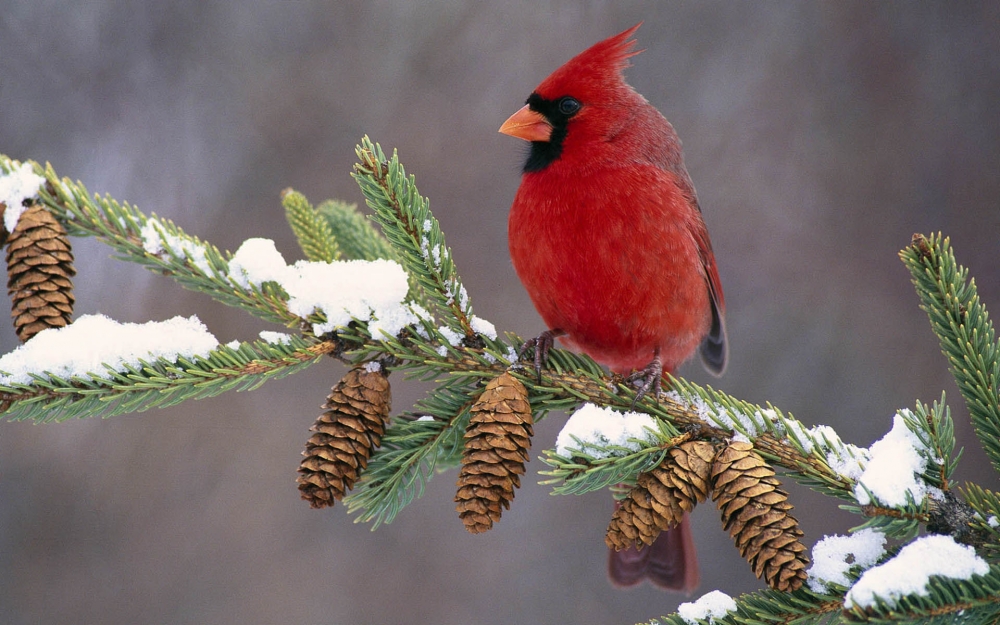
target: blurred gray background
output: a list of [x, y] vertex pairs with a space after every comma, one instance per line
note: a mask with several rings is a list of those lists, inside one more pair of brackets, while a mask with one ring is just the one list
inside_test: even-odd
[[[680, 133], [713, 240], [727, 299], [732, 361], [719, 387], [753, 402], [770, 401], [810, 424], [833, 424], [849, 442], [867, 446], [887, 431], [894, 410], [948, 393], [966, 454], [957, 476], [997, 487], [897, 253], [915, 232], [944, 231], [977, 280], [984, 303], [1000, 312], [1000, 3], [744, 2], [483, 2], [386, 0], [309, 2], [3, 0], [0, 4], [0, 153], [51, 162], [62, 175], [171, 219], [188, 231], [232, 251], [247, 237], [271, 237], [289, 260], [300, 257], [277, 198], [290, 185], [313, 198], [361, 199], [349, 173], [355, 144], [364, 133], [399, 153], [441, 222], [477, 312], [503, 329], [530, 336], [543, 329], [509, 263], [504, 229], [525, 147], [496, 130], [548, 73], [588, 45], [644, 20], [629, 81], [670, 119]], [[352, 521], [343, 508], [316, 512], [301, 501], [293, 479], [308, 428], [343, 367], [332, 361], [259, 389], [138, 415], [43, 426], [6, 422], [0, 430], [0, 620], [4, 623], [632, 623], [670, 612], [682, 598], [649, 589], [614, 591], [605, 580], [603, 534], [610, 511], [610, 496], [552, 497], [538, 482], [536, 460], [511, 509], [490, 534], [467, 536], [453, 510], [454, 472], [436, 477], [423, 497], [376, 533]], [[102, 312], [124, 322], [198, 314], [221, 341], [248, 339], [269, 326], [131, 265], [110, 260], [108, 247], [77, 238], [77, 314]], [[734, 594], [760, 588], [707, 503], [694, 514], [704, 584]], [[791, 484], [807, 543], [860, 522], [831, 501]], [[534, 451], [550, 447], [564, 417], [556, 414], [537, 428]], [[425, 387], [394, 378], [395, 408], [407, 408]], [[2, 351], [17, 345], [9, 324], [1, 324]], [[705, 383], [708, 377], [693, 363], [681, 372]]]

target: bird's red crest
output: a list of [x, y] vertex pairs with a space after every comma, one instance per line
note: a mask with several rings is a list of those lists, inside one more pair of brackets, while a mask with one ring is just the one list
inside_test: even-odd
[[597, 43], [574, 57], [559, 68], [541, 83], [536, 90], [539, 95], [551, 98], [558, 97], [574, 91], [587, 90], [589, 86], [607, 85], [609, 80], [619, 80], [624, 84], [622, 73], [630, 64], [627, 60], [643, 51], [633, 49], [637, 41], [631, 38], [640, 26], [642, 22], [618, 34]]

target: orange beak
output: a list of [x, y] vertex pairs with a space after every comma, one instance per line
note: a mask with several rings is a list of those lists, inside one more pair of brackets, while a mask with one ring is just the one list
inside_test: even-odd
[[549, 142], [553, 126], [541, 114], [530, 109], [528, 105], [525, 105], [505, 121], [499, 129], [499, 132], [514, 137], [533, 142]]

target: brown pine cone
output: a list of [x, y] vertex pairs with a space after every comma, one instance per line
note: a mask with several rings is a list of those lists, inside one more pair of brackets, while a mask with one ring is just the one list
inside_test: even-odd
[[7, 248], [8, 290], [12, 305], [12, 316], [16, 332], [23, 343], [44, 329], [63, 327], [71, 323], [74, 303], [72, 277], [76, 273], [69, 239], [61, 224], [42, 206], [36, 205], [28, 208], [23, 212], [13, 232], [9, 235]]
[[724, 528], [729, 532], [741, 554], [750, 563], [754, 573], [759, 578], [763, 577], [771, 588], [782, 591], [792, 591], [798, 589], [806, 578], [807, 559], [806, 548], [799, 539], [804, 535], [791, 513], [793, 507], [788, 501], [788, 495], [782, 490], [773, 470], [748, 442], [731, 442], [717, 454], [712, 470], [713, 498], [721, 512]]
[[457, 485], [456, 508], [463, 523], [470, 533], [479, 533], [489, 530], [499, 519], [503, 509], [508, 509], [514, 496], [514, 489], [520, 487], [520, 475], [524, 475], [533, 428], [532, 414], [526, 387], [510, 374], [506, 372], [489, 382], [471, 410], [470, 422], [465, 434], [465, 445]]
[[667, 456], [659, 466], [638, 476], [636, 485], [616, 508], [606, 533], [606, 545], [619, 551], [634, 546], [651, 545], [661, 532], [669, 529], [681, 522], [684, 513], [693, 510], [694, 506], [707, 498], [710, 490], [710, 477], [715, 448], [711, 443], [700, 441], [689, 441], [670, 449]]
[[334, 386], [324, 405], [325, 410], [310, 429], [314, 433], [307, 441], [297, 480], [302, 499], [308, 501], [313, 508], [332, 506], [352, 488], [365, 468], [374, 449], [380, 445], [389, 416], [391, 400], [391, 391], [386, 372], [369, 364], [354, 367]]

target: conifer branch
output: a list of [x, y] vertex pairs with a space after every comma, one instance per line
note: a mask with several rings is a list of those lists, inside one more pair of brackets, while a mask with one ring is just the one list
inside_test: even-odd
[[477, 333], [473, 326], [473, 311], [466, 288], [462, 284], [453, 261], [451, 251], [445, 244], [439, 223], [429, 210], [429, 200], [419, 195], [413, 175], [407, 177], [395, 151], [388, 160], [379, 145], [370, 141], [366, 135], [356, 150], [358, 161], [353, 174], [374, 213], [374, 218], [393, 247], [399, 260], [410, 275], [415, 277], [425, 297], [418, 297], [418, 303], [441, 313], [444, 322], [468, 341], [474, 340]]
[[[523, 384], [535, 422], [553, 411], [572, 412], [586, 402], [627, 412], [635, 397], [635, 389], [585, 356], [553, 348], [540, 378], [517, 362], [521, 339], [511, 334], [499, 339], [491, 325], [475, 316], [436, 219], [395, 155], [387, 159], [379, 145], [365, 138], [358, 148], [354, 175], [382, 233], [350, 204], [332, 200], [315, 207], [303, 196], [290, 190], [282, 196], [286, 214], [307, 258], [317, 261], [391, 259], [403, 265], [409, 281], [408, 322], [396, 335], [376, 332], [359, 318], [318, 338], [307, 332], [276, 343], [260, 341], [215, 347], [203, 356], [157, 358], [69, 377], [35, 371], [29, 381], [0, 385], [0, 410], [7, 419], [45, 421], [136, 412], [235, 390], [247, 390], [334, 356], [357, 368], [371, 361], [408, 377], [433, 382], [433, 391], [392, 419], [344, 502], [358, 522], [390, 523], [421, 492], [433, 474], [460, 464], [471, 409], [486, 383], [507, 371]], [[793, 592], [765, 591], [737, 598], [737, 612], [714, 619], [716, 623], [809, 623], [842, 620], [935, 622], [959, 616], [977, 622], [998, 618], [1000, 594], [1000, 496], [971, 483], [954, 489], [950, 480], [961, 454], [955, 451], [954, 425], [944, 400], [897, 412], [926, 461], [916, 470], [931, 496], [908, 496], [902, 505], [883, 505], [859, 477], [871, 458], [869, 450], [846, 443], [829, 426], [808, 427], [772, 405], [759, 406], [681, 379], [673, 379], [671, 393], [642, 399], [634, 408], [652, 417], [650, 436], [608, 445], [582, 440], [566, 454], [543, 450], [545, 481], [556, 494], [575, 494], [634, 483], [685, 443], [753, 450], [755, 467], [775, 476], [765, 461], [810, 488], [845, 501], [845, 508], [865, 517], [864, 525], [905, 540], [925, 528], [974, 546], [991, 561], [988, 574], [968, 579], [932, 578], [927, 595], [913, 595], [891, 602], [877, 599], [873, 607], [844, 610], [844, 587], [830, 586], [828, 595], [804, 587]], [[168, 276], [186, 287], [290, 328], [325, 321], [318, 312], [305, 319], [288, 311], [289, 295], [274, 281], [241, 286], [228, 272], [232, 256], [184, 232], [171, 222], [88, 192], [82, 184], [58, 179], [50, 166], [39, 199], [73, 236], [92, 236], [109, 245], [119, 257]], [[1000, 466], [1000, 363], [994, 331], [966, 270], [956, 264], [946, 239], [918, 237], [901, 253], [972, 415], [976, 430], [996, 468]], [[10, 172], [13, 162], [0, 155], [0, 171]], [[682, 623], [675, 614], [661, 622]]]
[[318, 215], [327, 222], [342, 254], [348, 259], [371, 260], [379, 259], [398, 260], [392, 248], [388, 242], [364, 215], [358, 211], [356, 204], [335, 200], [325, 200], [315, 208]]
[[1000, 348], [997, 344], [993, 325], [985, 308], [980, 301], [974, 280], [968, 278], [968, 270], [957, 263], [948, 239], [939, 233], [927, 237], [915, 233], [911, 245], [900, 251], [900, 257], [911, 273], [913, 283], [921, 300], [921, 308], [926, 312], [970, 413], [976, 433], [995, 469], [1000, 471]]
[[[401, 509], [423, 494], [424, 487], [435, 471], [457, 466], [462, 450], [462, 440], [469, 417], [469, 410], [478, 393], [468, 379], [451, 378], [415, 405], [414, 410], [401, 415], [387, 431], [382, 441], [382, 445], [370, 461], [366, 472], [353, 493], [344, 499], [350, 513], [357, 513], [356, 522], [371, 522], [373, 530], [383, 523], [391, 523]], [[443, 420], [441, 415], [451, 415]]]
[[[968, 580], [958, 580], [935, 576], [930, 578], [925, 595], [909, 595], [890, 602], [877, 597], [874, 607], [845, 606], [846, 587], [834, 585], [828, 593], [820, 593], [805, 587], [793, 592], [781, 592], [769, 589], [742, 595], [734, 599], [736, 610], [710, 620], [711, 625], [765, 625], [847, 623], [851, 622], [880, 623], [944, 624], [957, 622], [979, 624], [995, 623], [1000, 611], [1000, 569], [992, 565], [988, 574]], [[690, 625], [689, 621], [676, 614], [647, 621], [648, 625]], [[856, 582], [862, 571], [855, 567], [848, 576], [852, 584]]]
[[183, 287], [208, 295], [224, 304], [242, 309], [259, 318], [287, 326], [297, 325], [302, 320], [288, 311], [280, 288], [271, 283], [249, 289], [241, 287], [228, 278], [228, 259], [214, 246], [186, 233], [171, 221], [152, 215], [148, 216], [127, 203], [121, 204], [113, 199], [90, 194], [82, 183], [65, 178], [60, 181], [49, 164], [43, 172], [48, 182], [39, 192], [40, 200], [64, 226], [70, 236], [92, 236], [114, 249], [116, 258], [141, 265], [156, 273], [169, 276]]
[[304, 195], [290, 188], [282, 191], [281, 198], [289, 224], [299, 243], [307, 259], [313, 261], [331, 262], [341, 257], [338, 242], [328, 221], [315, 209]]
[[955, 443], [954, 424], [945, 401], [945, 394], [943, 390], [940, 401], [935, 401], [930, 407], [918, 400], [914, 410], [904, 410], [899, 412], [906, 422], [908, 427], [920, 440], [923, 445], [934, 452], [928, 456], [928, 466], [923, 477], [928, 484], [948, 492], [952, 485], [951, 477], [962, 454], [962, 449], [955, 453]]
[[[654, 433], [658, 444], [643, 446], [646, 441], [633, 438], [630, 442], [642, 446], [637, 452], [627, 447], [612, 445], [602, 445], [577, 440], [578, 445], [571, 457], [562, 456], [552, 449], [545, 450], [543, 461], [554, 469], [540, 472], [551, 478], [538, 482], [543, 485], [553, 485], [553, 494], [581, 494], [620, 485], [628, 486], [634, 483], [637, 475], [660, 465], [663, 461], [669, 449], [691, 439], [691, 434], [669, 435], [676, 430], [660, 420], [659, 431]], [[624, 492], [623, 488], [618, 488], [619, 494]]]
[[832, 429], [823, 427], [808, 429], [790, 415], [786, 415], [770, 404], [765, 408], [743, 401], [710, 387], [702, 387], [684, 379], [674, 379], [673, 383], [680, 397], [694, 407], [696, 423], [710, 423], [716, 426], [715, 436], [722, 438], [738, 435], [753, 441], [756, 448], [768, 461], [786, 469], [792, 478], [819, 492], [853, 502], [855, 480], [831, 468], [831, 463], [861, 462], [860, 451], [854, 446], [843, 443]]
[[[797, 625], [820, 624], [837, 622], [842, 613], [843, 603], [843, 596], [815, 592], [806, 587], [792, 592], [781, 592], [768, 589], [735, 597], [736, 611], [720, 616], [716, 616], [710, 621], [712, 625]], [[652, 620], [640, 625], [691, 625], [677, 613]]]
[[874, 607], [849, 607], [842, 612], [844, 620], [850, 622], [880, 623], [884, 622], [935, 623], [995, 623], [1000, 614], [1000, 568], [993, 564], [988, 574], [967, 579], [952, 579], [933, 575], [926, 586], [926, 594], [910, 594], [891, 601], [876, 599]]
[[[360, 324], [339, 334], [353, 346], [353, 361], [391, 356], [398, 368], [416, 377], [432, 378], [441, 375], [474, 376], [479, 383], [513, 362], [513, 346], [521, 342], [513, 336], [508, 343], [477, 334], [471, 327], [473, 316], [436, 220], [395, 156], [387, 161], [380, 147], [365, 138], [358, 148], [359, 163], [354, 174], [398, 256], [403, 258], [425, 293], [436, 302], [438, 311], [447, 314], [444, 327], [427, 320], [422, 322], [423, 341], [420, 336], [370, 338]], [[171, 275], [181, 283], [257, 313], [286, 324], [302, 321], [286, 312], [281, 291], [270, 283], [244, 290], [234, 286], [228, 278], [226, 261], [215, 248], [187, 235], [170, 222], [147, 217], [131, 207], [97, 196], [92, 198], [80, 184], [57, 180], [50, 167], [43, 201], [78, 235], [98, 236], [128, 258]], [[675, 387], [682, 393], [660, 402], [642, 401], [641, 408], [660, 420], [667, 438], [696, 428], [702, 436], [721, 440], [735, 434], [755, 440], [760, 453], [805, 484], [852, 502], [854, 483], [830, 467], [830, 460], [849, 461], [856, 450], [823, 432], [810, 434], [795, 420], [772, 407], [760, 408], [713, 390], [678, 380]], [[629, 405], [635, 390], [608, 376], [591, 359], [560, 350], [552, 350], [545, 375], [538, 381], [519, 375], [530, 391], [535, 411], [541, 416], [553, 410], [570, 410], [584, 401], [623, 408]], [[338, 238], [364, 256], [388, 255], [380, 236], [348, 205], [327, 203], [315, 211], [303, 196], [288, 191], [285, 196], [287, 210], [308, 253], [323, 259], [334, 255]], [[649, 447], [634, 455], [613, 454], [595, 465], [584, 457], [571, 459], [548, 455], [554, 481], [561, 475], [572, 476], [570, 485], [555, 488], [557, 493], [602, 488], [611, 478], [625, 480], [644, 469], [659, 447]], [[179, 250], [166, 249], [167, 259], [147, 251], [150, 223], [164, 242], [180, 240]], [[453, 324], [465, 333], [460, 345], [444, 331]], [[948, 441], [951, 430], [947, 428], [939, 440]], [[952, 464], [942, 468], [942, 475], [950, 474]], [[465, 344], [471, 335], [476, 346]]]
[[865, 516], [866, 520], [861, 524], [852, 529], [856, 530], [867, 529], [875, 529], [894, 539], [901, 540], [909, 540], [918, 535], [922, 527], [927, 525], [931, 518], [930, 513], [930, 502], [926, 500], [916, 501], [911, 497], [907, 497], [906, 503], [901, 506], [889, 507], [869, 504], [862, 506], [849, 504], [840, 506], [844, 509]]
[[963, 498], [974, 510], [975, 514], [969, 522], [969, 531], [980, 539], [977, 546], [986, 552], [994, 562], [1000, 560], [1000, 494], [972, 483], [966, 483], [960, 489]]
[[57, 422], [79, 417], [107, 417], [174, 405], [188, 400], [212, 397], [230, 390], [242, 391], [256, 389], [268, 380], [280, 378], [316, 363], [323, 355], [336, 353], [342, 347], [337, 341], [320, 341], [291, 338], [287, 344], [277, 344], [260, 341], [239, 344], [238, 348], [225, 345], [211, 351], [207, 357], [182, 358], [172, 361], [161, 359], [140, 362], [138, 366], [124, 365], [120, 371], [107, 367], [105, 371], [88, 373], [86, 378], [78, 376], [67, 379], [54, 375], [33, 375], [31, 384], [12, 383], [0, 386], [0, 412], [10, 421], [32, 420], [38, 422]]

